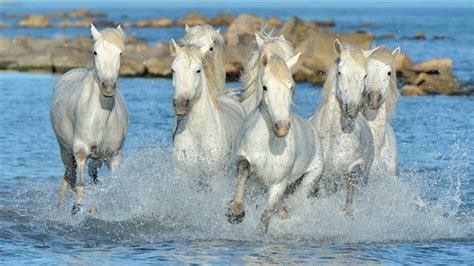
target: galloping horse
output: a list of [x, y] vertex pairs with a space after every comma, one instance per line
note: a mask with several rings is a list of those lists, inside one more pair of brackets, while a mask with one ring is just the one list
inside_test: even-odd
[[368, 57], [367, 68], [368, 75], [365, 84], [365, 102], [363, 114], [367, 121], [374, 138], [375, 152], [374, 162], [371, 171], [371, 176], [375, 175], [384, 174], [396, 175], [397, 169], [397, 147], [394, 132], [389, 122], [395, 110], [395, 104], [399, 97], [399, 93], [397, 87], [396, 71], [394, 65], [400, 53], [400, 48], [397, 48], [391, 52], [384, 48], [379, 48], [374, 52], [368, 51], [366, 52], [372, 54]]
[[[125, 45], [125, 35], [120, 26], [115, 29], [106, 29], [100, 32], [91, 23], [91, 31], [94, 41], [93, 53], [94, 57], [94, 65], [92, 69], [76, 68], [64, 74], [56, 83], [52, 98], [50, 113], [51, 121], [60, 147], [61, 157], [66, 169], [60, 192], [60, 202], [63, 201], [65, 192], [68, 185], [75, 191], [77, 203], [81, 201], [84, 187], [84, 170], [87, 160], [91, 159], [89, 166], [89, 173], [94, 184], [97, 180], [97, 172], [104, 161], [112, 173], [118, 166], [121, 156], [120, 152], [126, 137], [128, 126], [128, 117], [126, 107], [123, 98], [118, 89], [117, 80], [120, 63], [120, 58]], [[77, 167], [77, 184], [75, 183]]]
[[240, 104], [235, 98], [220, 92], [223, 90], [219, 73], [212, 69], [213, 60], [208, 55], [213, 44], [211, 41], [205, 46], [199, 47], [185, 42], [183, 46], [178, 45], [172, 38], [170, 48], [174, 57], [172, 65], [173, 77], [173, 84], [175, 91], [173, 102], [176, 115], [176, 122], [173, 134], [173, 155], [178, 164], [192, 170], [198, 170], [203, 171], [207, 174], [211, 174], [225, 166], [230, 154], [232, 143], [238, 131], [244, 120], [245, 113]]
[[238, 174], [238, 183], [234, 198], [226, 214], [230, 223], [240, 223], [245, 216], [244, 207], [244, 199], [246, 180], [251, 177], [256, 179], [268, 187], [269, 197], [265, 208], [260, 219], [259, 232], [267, 232], [270, 219], [276, 206], [294, 183], [301, 182], [297, 188], [297, 197], [308, 196], [323, 173], [323, 160], [322, 149], [318, 134], [308, 121], [296, 114], [291, 112], [293, 95], [295, 91], [295, 84], [292, 77], [291, 69], [296, 63], [300, 54], [286, 61], [277, 54], [269, 55], [262, 53], [257, 63], [259, 67], [255, 85], [257, 90], [262, 92], [261, 100], [258, 106], [246, 120], [235, 140], [233, 158]]
[[323, 87], [323, 95], [321, 104], [310, 120], [321, 136], [325, 161], [325, 167], [321, 190], [335, 190], [341, 183], [341, 177], [345, 178], [347, 189], [347, 194], [345, 207], [346, 215], [352, 215], [352, 208], [353, 196], [356, 182], [361, 179], [366, 180], [372, 165], [374, 155], [373, 138], [370, 128], [362, 115], [358, 115], [363, 103], [363, 95], [367, 73], [367, 63], [363, 50], [357, 47], [345, 47], [336, 39], [333, 47], [338, 57], [329, 68], [326, 81]]

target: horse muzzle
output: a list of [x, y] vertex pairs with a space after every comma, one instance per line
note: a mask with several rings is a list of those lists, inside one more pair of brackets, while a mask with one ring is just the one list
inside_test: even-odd
[[381, 104], [381, 98], [382, 98], [380, 93], [374, 92], [370, 92], [367, 96], [367, 104], [369, 108], [374, 110], [379, 108]]
[[117, 84], [114, 80], [114, 82], [106, 82], [102, 81], [100, 87], [101, 85], [101, 89], [103, 96], [107, 97], [111, 97], [114, 96], [116, 90]]
[[183, 117], [187, 115], [189, 111], [189, 104], [190, 100], [188, 99], [173, 99], [173, 105], [175, 112], [175, 114], [179, 117]]
[[359, 110], [359, 106], [354, 104], [344, 104], [343, 112], [345, 117], [350, 120], [355, 120], [357, 117]]
[[275, 123], [273, 127], [274, 135], [279, 138], [285, 137], [288, 135], [291, 125], [291, 123], [289, 122], [283, 121], [279, 121]]

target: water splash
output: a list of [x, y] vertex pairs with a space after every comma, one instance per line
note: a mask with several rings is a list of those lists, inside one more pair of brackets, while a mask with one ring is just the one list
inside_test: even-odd
[[[430, 181], [427, 186], [425, 174], [414, 171], [403, 171], [400, 178], [388, 176], [373, 179], [368, 186], [357, 191], [354, 203], [355, 210], [353, 219], [345, 218], [343, 210], [345, 196], [344, 191], [321, 199], [289, 199], [284, 203], [290, 208], [290, 217], [284, 221], [273, 216], [267, 236], [258, 236], [255, 232], [267, 195], [258, 189], [249, 189], [253, 193], [247, 193], [245, 221], [237, 225], [229, 224], [224, 214], [234, 191], [235, 178], [227, 175], [207, 177], [209, 186], [201, 186], [201, 178], [178, 170], [174, 167], [170, 148], [159, 145], [142, 148], [124, 160], [116, 175], [106, 175], [101, 178], [102, 182], [95, 188], [87, 187], [85, 210], [93, 206], [99, 210], [93, 217], [85, 211], [75, 216], [70, 215], [71, 202], [67, 202], [62, 206], [51, 206], [57, 199], [58, 179], [30, 191], [30, 202], [36, 209], [34, 220], [57, 233], [68, 231], [70, 238], [101, 242], [151, 243], [172, 240], [232, 240], [278, 242], [289, 242], [313, 241], [327, 243], [383, 243], [397, 241], [427, 241], [443, 239], [469, 239], [473, 238], [472, 216], [459, 214], [462, 202], [460, 194], [464, 176], [457, 165], [452, 164], [449, 177]], [[439, 183], [446, 183], [441, 192]]]

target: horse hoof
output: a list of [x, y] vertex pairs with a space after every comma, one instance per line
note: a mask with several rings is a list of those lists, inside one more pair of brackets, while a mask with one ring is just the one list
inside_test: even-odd
[[74, 203], [72, 208], [71, 213], [73, 215], [75, 215], [81, 211], [82, 209], [80, 204]]
[[226, 213], [228, 220], [231, 224], [238, 224], [242, 222], [245, 216], [245, 211], [243, 211], [239, 214], [238, 215], [234, 215], [234, 214], [230, 208]]

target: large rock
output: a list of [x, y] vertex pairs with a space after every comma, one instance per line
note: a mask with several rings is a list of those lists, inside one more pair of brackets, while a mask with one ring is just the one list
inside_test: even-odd
[[215, 26], [219, 26], [223, 25], [227, 26], [231, 24], [233, 22], [234, 18], [230, 13], [219, 13], [214, 17], [207, 20], [207, 24]]
[[6, 24], [0, 21], [0, 28], [6, 28], [7, 27]]
[[178, 20], [178, 24], [183, 26], [187, 24], [187, 25], [191, 26], [192, 25], [200, 25], [207, 24], [207, 18], [199, 13], [195, 12], [190, 12], [187, 16]]
[[38, 27], [36, 28], [49, 27], [53, 25], [47, 16], [39, 15], [29, 15], [26, 20], [21, 20], [18, 24], [17, 23], [18, 27]]
[[315, 23], [308, 21], [304, 21], [296, 17], [293, 17], [283, 25], [281, 31], [286, 39], [295, 45], [296, 50], [302, 53], [295, 69], [295, 78], [298, 80], [305, 80], [318, 83], [324, 82], [326, 68], [335, 60], [336, 56], [334, 49], [334, 40], [337, 38], [343, 42], [354, 44], [365, 49], [369, 48], [374, 38], [372, 34], [363, 32], [349, 33], [338, 33], [332, 30], [319, 27]]
[[142, 76], [146, 73], [145, 67], [142, 60], [137, 59], [135, 58], [127, 57], [123, 56], [121, 60], [120, 70], [119, 71], [119, 75], [124, 76]]
[[417, 95], [432, 94], [455, 95], [467, 95], [466, 91], [462, 89], [457, 78], [452, 75], [452, 60], [448, 58], [441, 58], [437, 59], [433, 59], [417, 65], [408, 66], [400, 72], [404, 78], [406, 83], [410, 85], [402, 90], [402, 95]]

